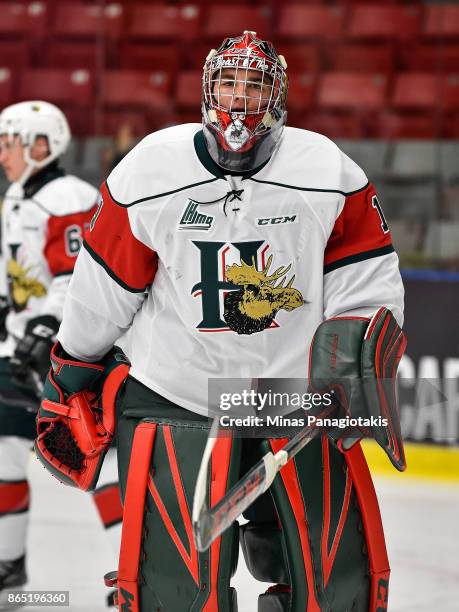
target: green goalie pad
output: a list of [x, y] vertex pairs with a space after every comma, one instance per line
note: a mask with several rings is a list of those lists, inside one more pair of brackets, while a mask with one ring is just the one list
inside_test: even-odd
[[396, 395], [396, 376], [398, 365], [406, 346], [406, 338], [391, 312], [385, 308], [380, 308], [371, 319], [356, 317], [339, 317], [326, 320], [318, 328], [313, 339], [310, 354], [310, 388], [321, 393], [333, 392], [338, 401], [340, 418], [348, 417], [349, 427], [344, 428], [334, 427], [327, 433], [338, 442], [339, 448], [344, 451], [363, 437], [373, 437], [384, 450], [392, 463], [398, 470], [403, 471], [406, 466]]

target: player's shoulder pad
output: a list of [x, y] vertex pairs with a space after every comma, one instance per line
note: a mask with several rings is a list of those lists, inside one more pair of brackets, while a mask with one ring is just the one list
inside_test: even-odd
[[151, 134], [146, 137], [124, 157], [111, 173], [106, 182], [111, 196], [116, 203], [125, 206], [131, 206], [142, 202], [151, 201], [202, 182], [216, 179], [204, 167], [197, 157], [194, 146], [194, 135], [202, 128], [201, 124], [192, 123], [170, 127]]
[[368, 180], [362, 169], [346, 155], [341, 151], [338, 145], [322, 134], [298, 128], [285, 127], [280, 145], [271, 162], [266, 165], [253, 179], [270, 182], [292, 187], [298, 189], [336, 192], [344, 195], [348, 195], [363, 188], [368, 184]]
[[38, 205], [52, 216], [58, 217], [88, 211], [97, 203], [98, 195], [98, 191], [95, 187], [83, 180], [73, 175], [65, 175], [51, 181], [42, 187], [32, 199]]

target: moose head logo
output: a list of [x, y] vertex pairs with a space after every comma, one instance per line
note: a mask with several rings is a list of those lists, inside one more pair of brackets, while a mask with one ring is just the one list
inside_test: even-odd
[[270, 326], [279, 310], [291, 311], [303, 305], [304, 301], [300, 291], [292, 287], [295, 276], [293, 275], [285, 286], [286, 277], [292, 265], [281, 266], [269, 275], [272, 260], [272, 254], [261, 271], [257, 270], [254, 257], [250, 266], [242, 260], [240, 265], [234, 264], [226, 267], [226, 278], [230, 283], [242, 287], [237, 291], [231, 291], [225, 296], [223, 317], [230, 329], [240, 334], [250, 334], [262, 331]]

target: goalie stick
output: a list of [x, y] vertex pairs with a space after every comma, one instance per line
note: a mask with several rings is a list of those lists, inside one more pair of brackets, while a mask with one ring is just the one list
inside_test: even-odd
[[[201, 552], [207, 550], [213, 541], [219, 536], [259, 497], [269, 488], [278, 472], [320, 432], [323, 428], [315, 426], [309, 426], [304, 428], [299, 432], [280, 450], [275, 454], [269, 452], [240, 480], [236, 483], [220, 501], [211, 508], [207, 508], [206, 495], [208, 488], [208, 469], [211, 456], [218, 434], [218, 417], [213, 423], [205, 448], [198, 476], [195, 490], [192, 516], [194, 536], [197, 550]], [[323, 412], [322, 417], [328, 416], [332, 412], [332, 407]]]

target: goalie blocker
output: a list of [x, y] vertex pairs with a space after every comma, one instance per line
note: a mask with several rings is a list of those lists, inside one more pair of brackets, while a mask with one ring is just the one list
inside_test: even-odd
[[391, 312], [386, 308], [380, 308], [371, 319], [360, 317], [338, 317], [324, 321], [316, 330], [310, 350], [310, 386], [312, 390], [322, 393], [333, 391], [338, 401], [341, 417], [359, 418], [369, 420], [373, 417], [374, 422], [382, 424], [369, 427], [352, 427], [345, 430], [333, 429], [327, 433], [336, 440], [340, 450], [345, 451], [363, 437], [373, 437], [384, 450], [392, 463], [399, 471], [403, 471], [406, 467], [397, 403], [395, 381], [398, 365], [406, 347], [406, 338]]
[[[140, 612], [152, 609], [211, 612], [236, 612], [238, 594], [229, 586], [238, 561], [238, 535], [249, 571], [260, 581], [278, 584], [259, 597], [258, 612], [317, 612], [321, 610], [380, 612], [387, 609], [389, 566], [377, 499], [363, 453], [356, 439], [362, 432], [339, 431], [331, 432], [339, 448], [326, 436], [313, 440], [282, 468], [269, 490], [256, 500], [243, 516], [249, 521], [240, 528], [236, 522], [204, 552], [198, 552], [193, 541], [191, 509], [195, 485], [210, 426], [205, 419], [170, 402], [129, 377], [119, 405], [118, 443], [119, 463], [124, 509], [122, 542], [118, 572], [107, 575], [108, 584], [118, 586], [119, 608]], [[380, 309], [371, 320], [343, 318], [324, 322], [317, 331], [311, 353], [311, 383], [321, 389], [333, 387], [350, 415], [379, 411], [388, 416], [389, 428], [379, 440], [399, 469], [404, 463], [393, 386], [380, 385], [377, 374], [394, 376], [405, 342], [402, 333], [388, 309]], [[235, 439], [227, 435], [216, 441], [210, 462], [207, 505], [212, 508], [252, 466], [269, 451], [277, 452], [287, 443], [286, 439]], [[373, 395], [355, 382], [362, 377], [378, 389], [379, 405], [369, 408]]]

